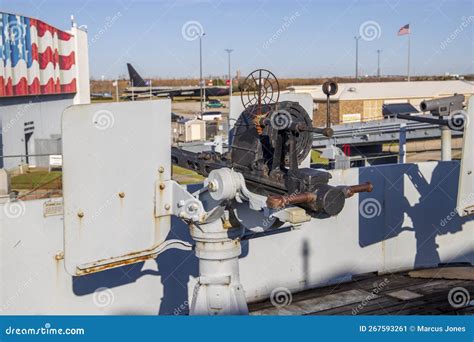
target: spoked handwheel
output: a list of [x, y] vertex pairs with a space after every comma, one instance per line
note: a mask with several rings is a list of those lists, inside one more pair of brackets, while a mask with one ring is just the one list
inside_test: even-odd
[[274, 74], [268, 70], [264, 69], [257, 69], [249, 74], [245, 80], [241, 88], [241, 100], [246, 112], [253, 116], [258, 133], [261, 134], [262, 128], [258, 122], [270, 113], [266, 110], [270, 107], [268, 105], [278, 102], [280, 93], [278, 80]]
[[264, 69], [257, 69], [248, 75], [241, 88], [241, 98], [244, 108], [247, 109], [253, 106], [255, 115], [258, 115], [262, 114], [262, 107], [265, 105], [272, 104], [278, 102], [280, 93], [278, 80], [274, 74], [268, 70]]

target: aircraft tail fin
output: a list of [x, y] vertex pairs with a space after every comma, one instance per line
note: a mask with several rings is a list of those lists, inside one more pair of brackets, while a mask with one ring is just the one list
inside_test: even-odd
[[130, 63], [127, 63], [128, 73], [129, 73], [130, 81], [133, 85], [135, 87], [142, 87], [147, 86], [147, 82], [142, 78]]

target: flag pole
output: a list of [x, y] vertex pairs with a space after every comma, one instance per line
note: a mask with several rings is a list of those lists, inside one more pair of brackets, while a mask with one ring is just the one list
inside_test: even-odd
[[408, 52], [407, 69], [407, 81], [410, 82], [410, 52], [411, 42], [410, 44], [411, 38], [411, 26], [409, 22], [408, 42]]

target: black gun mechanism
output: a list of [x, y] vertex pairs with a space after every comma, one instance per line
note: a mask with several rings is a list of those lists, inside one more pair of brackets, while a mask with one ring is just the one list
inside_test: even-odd
[[368, 183], [352, 186], [329, 186], [331, 175], [328, 171], [299, 166], [306, 161], [309, 167], [309, 156], [312, 146], [313, 133], [319, 133], [331, 138], [333, 131], [330, 126], [330, 96], [337, 94], [337, 83], [330, 81], [324, 83], [323, 90], [327, 96], [327, 107], [326, 128], [313, 127], [311, 118], [307, 112], [298, 102], [288, 101], [279, 101], [280, 97], [278, 80], [272, 72], [260, 68], [250, 74], [240, 88], [243, 110], [229, 135], [229, 152], [222, 154], [214, 152], [203, 152], [198, 154], [173, 148], [172, 159], [175, 164], [192, 169], [207, 177], [212, 170], [225, 167], [241, 174], [244, 178], [246, 187], [252, 192], [261, 195], [267, 196], [266, 204], [268, 208], [277, 209], [290, 205], [295, 205], [305, 209], [308, 214], [319, 217], [337, 215], [344, 207], [345, 199], [359, 192], [372, 192], [372, 185]]

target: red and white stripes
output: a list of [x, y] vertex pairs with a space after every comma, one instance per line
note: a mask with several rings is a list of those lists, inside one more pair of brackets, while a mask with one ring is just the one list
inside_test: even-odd
[[76, 69], [74, 45], [74, 37], [68, 33], [59, 30], [39, 20], [1, 13], [0, 16], [4, 16], [2, 33], [0, 35], [0, 43], [4, 49], [0, 63], [0, 97], [11, 96], [19, 96], [49, 94], [76, 93]]

